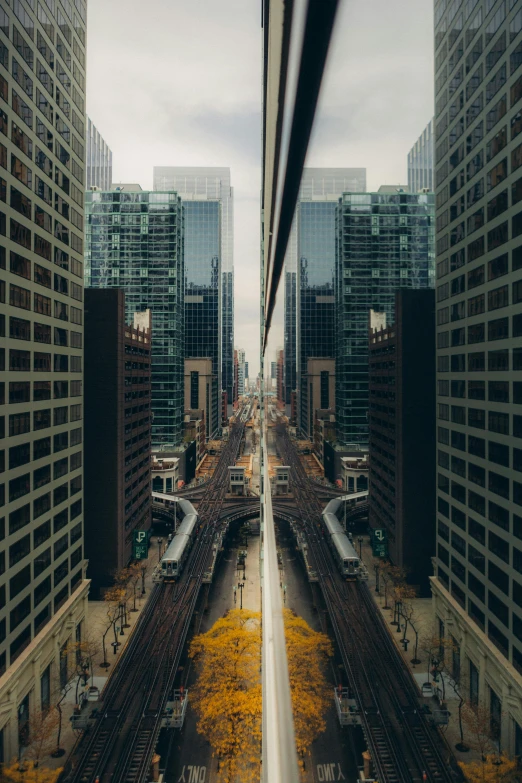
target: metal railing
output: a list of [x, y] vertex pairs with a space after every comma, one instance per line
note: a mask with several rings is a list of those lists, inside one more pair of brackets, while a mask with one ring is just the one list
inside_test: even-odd
[[263, 767], [262, 778], [265, 783], [298, 783], [299, 778], [288, 670], [270, 485], [267, 458], [267, 433], [264, 415], [264, 356], [309, 141], [322, 79], [339, 0], [262, 0], [263, 52], [263, 122], [261, 280], [261, 479], [263, 656]]

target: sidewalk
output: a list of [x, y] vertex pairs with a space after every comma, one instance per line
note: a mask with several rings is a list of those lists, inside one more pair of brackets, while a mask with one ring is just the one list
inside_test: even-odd
[[[375, 588], [376, 584], [374, 567], [374, 560], [368, 536], [363, 536], [362, 559], [368, 570], [369, 575], [367, 584], [371, 595], [382, 615], [398, 650], [408, 667], [419, 690], [419, 702], [433, 709], [438, 704], [434, 697], [426, 697], [422, 695], [422, 684], [433, 680], [428, 671], [428, 658], [426, 653], [422, 651], [420, 641], [417, 651], [418, 664], [411, 663], [415, 652], [415, 635], [412, 629], [408, 629], [409, 644], [407, 653], [400, 642], [403, 637], [403, 632], [399, 633], [397, 627], [391, 624], [393, 620], [393, 602], [390, 588], [388, 592], [388, 603], [391, 609], [384, 609], [384, 595], [381, 584], [381, 592], [376, 593]], [[458, 713], [458, 707], [459, 701], [447, 680], [445, 692], [447, 707], [450, 713], [449, 724], [438, 729], [445, 740], [449, 750], [458, 761], [467, 763], [479, 760], [479, 753], [471, 750], [463, 753], [456, 750], [455, 746], [460, 740]], [[436, 621], [431, 598], [417, 598], [412, 601], [414, 608], [413, 620], [418, 631], [420, 640], [431, 632], [435, 626]], [[466, 739], [466, 727], [464, 733]]]
[[[141, 582], [137, 592], [136, 611], [133, 611], [133, 602], [129, 602], [130, 610], [127, 621], [130, 627], [123, 629], [123, 636], [118, 629], [117, 637], [120, 644], [114, 655], [114, 649], [111, 645], [115, 638], [112, 628], [105, 637], [107, 661], [110, 665], [108, 669], [103, 667], [102, 637], [108, 626], [107, 613], [107, 606], [104, 601], [89, 601], [85, 627], [83, 633], [83, 638], [99, 643], [99, 649], [94, 657], [92, 676], [87, 684], [96, 686], [102, 691], [123, 651], [135, 627], [140, 614], [148, 599], [153, 588], [152, 577], [152, 571], [158, 560], [158, 549], [157, 538], [153, 536], [150, 543], [149, 556], [145, 562], [149, 564], [148, 572], [145, 578], [145, 596], [141, 597]], [[50, 768], [56, 768], [64, 766], [82, 732], [75, 732], [72, 728], [70, 718], [73, 714], [76, 701], [76, 677], [72, 686], [61, 705], [62, 709], [62, 731], [60, 745], [65, 751], [65, 755], [57, 759], [48, 756], [42, 759], [42, 766]]]

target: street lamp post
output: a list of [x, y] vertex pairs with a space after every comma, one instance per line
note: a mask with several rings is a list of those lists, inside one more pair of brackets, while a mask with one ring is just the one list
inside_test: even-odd
[[375, 564], [374, 566], [375, 574], [375, 592], [378, 593], [380, 592], [379, 585], [379, 564]]
[[142, 589], [141, 594], [143, 597], [146, 593], [145, 586], [145, 575], [147, 567], [146, 564], [145, 566], [141, 566], [141, 567]]
[[397, 632], [400, 633], [401, 631], [401, 623], [400, 621], [401, 619], [402, 601], [398, 601], [396, 602], [397, 610]]
[[358, 540], [357, 538], [359, 544], [360, 558], [362, 561], [362, 546], [363, 540], [362, 536], [358, 536]]
[[244, 582], [238, 582], [238, 588], [240, 591], [240, 610], [242, 610], [242, 592], [245, 585]]
[[124, 625], [124, 604], [122, 603], [121, 602], [119, 606], [120, 610], [120, 635], [124, 637], [124, 629], [123, 631]]
[[158, 562], [160, 562], [161, 558], [161, 554], [162, 538], [158, 538], [157, 540], [158, 546]]

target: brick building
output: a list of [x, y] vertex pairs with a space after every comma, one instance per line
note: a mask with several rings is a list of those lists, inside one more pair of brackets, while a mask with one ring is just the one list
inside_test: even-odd
[[[394, 564], [408, 568], [408, 582], [419, 586], [423, 594], [429, 594], [429, 577], [432, 573], [431, 558], [435, 553], [435, 429], [434, 290], [401, 289], [396, 294], [396, 323], [384, 329], [385, 314], [371, 312], [369, 342], [369, 421], [370, 441], [369, 522], [372, 529], [386, 529], [388, 536], [389, 558]], [[379, 316], [379, 328], [373, 328], [372, 315]]]
[[128, 564], [132, 556], [133, 530], [149, 530], [151, 522], [151, 479], [150, 468], [151, 446], [151, 311], [134, 314], [134, 326], [125, 325], [125, 293], [120, 289], [85, 289], [85, 487], [85, 542], [86, 556], [89, 560], [88, 575], [92, 580], [91, 594], [96, 598], [103, 589], [111, 585], [114, 572]]

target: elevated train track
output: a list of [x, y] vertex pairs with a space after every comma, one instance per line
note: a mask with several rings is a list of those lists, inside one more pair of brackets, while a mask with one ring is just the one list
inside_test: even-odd
[[219, 523], [222, 502], [227, 490], [229, 465], [233, 465], [236, 460], [245, 424], [245, 417], [240, 417], [233, 426], [212, 480], [208, 485], [199, 505], [198, 514], [201, 521], [201, 529], [179, 581], [175, 583], [155, 585], [125, 651], [122, 655], [101, 697], [99, 710], [93, 726], [83, 737], [73, 761], [65, 771], [64, 780], [68, 783], [142, 783], [147, 779], [151, 760], [157, 741], [168, 695], [172, 688], [205, 572], [211, 553], [215, 530]]
[[308, 539], [309, 549], [336, 637], [343, 664], [358, 703], [365, 735], [375, 768], [375, 776], [379, 783], [416, 783], [423, 780], [433, 783], [449, 783], [462, 778], [449, 767], [442, 741], [420, 712], [416, 689], [409, 673], [393, 642], [381, 616], [375, 606], [365, 583], [344, 581], [333, 565], [332, 558], [319, 526], [322, 508], [315, 491], [315, 486], [308, 478], [285, 428], [277, 427], [278, 446], [287, 464], [291, 466], [291, 474], [304, 528]]

